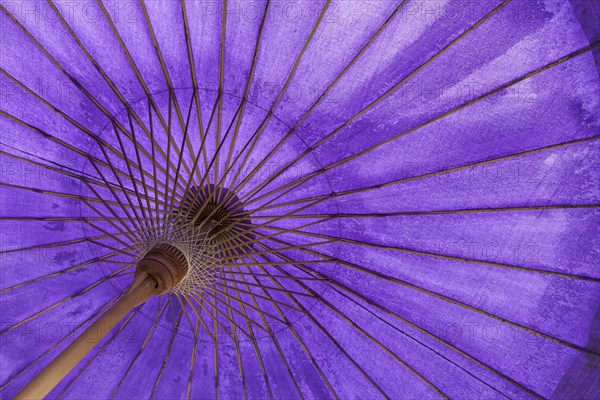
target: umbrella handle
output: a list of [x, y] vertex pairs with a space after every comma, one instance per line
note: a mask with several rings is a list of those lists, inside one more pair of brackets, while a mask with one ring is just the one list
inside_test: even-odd
[[156, 295], [156, 280], [147, 274], [139, 274], [130, 288], [122, 298], [79, 336], [72, 343], [17, 394], [16, 399], [37, 399], [45, 397], [87, 354], [132, 308]]
[[179, 251], [168, 245], [159, 245], [152, 250], [139, 262], [137, 266], [135, 279], [122, 298], [109, 309], [94, 323], [90, 326], [67, 347], [17, 394], [15, 399], [39, 399], [44, 397], [85, 357], [92, 348], [104, 338], [130, 310], [154, 296], [162, 294], [169, 290], [182, 279], [187, 271], [187, 266], [173, 260], [180, 260], [184, 259]]

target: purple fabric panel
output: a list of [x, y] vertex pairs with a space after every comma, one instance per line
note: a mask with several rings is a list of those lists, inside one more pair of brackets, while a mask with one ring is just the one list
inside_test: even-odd
[[[325, 328], [363, 369], [381, 388], [385, 393], [398, 398], [414, 397], [425, 398], [433, 398], [437, 397], [436, 393], [421, 380], [392, 358], [390, 354], [385, 351], [382, 346], [389, 348], [390, 344], [388, 340], [380, 341], [377, 336], [363, 334], [357, 329], [348, 329], [348, 322], [343, 319], [331, 308], [323, 302], [318, 302], [311, 307], [310, 313], [322, 323]], [[361, 317], [357, 318], [353, 311], [349, 309], [349, 305], [345, 303], [343, 308], [345, 315], [353, 315], [352, 322], [364, 330], [366, 321]], [[322, 295], [326, 302], [333, 295], [331, 291], [326, 291]], [[397, 382], [406, 382], [406, 385], [398, 385]], [[383, 370], [387, 371], [386, 374], [379, 374]], [[341, 310], [333, 303], [334, 308]], [[372, 321], [369, 321], [372, 329]]]
[[[208, 2], [199, 0], [195, 0], [190, 2], [186, 2], [186, 8], [190, 32], [190, 38], [194, 55], [196, 59], [196, 71], [199, 88], [214, 91], [218, 89], [219, 54], [221, 33], [222, 18], [222, 7], [221, 2]], [[206, 103], [205, 108], [209, 114], [212, 109], [212, 103]], [[208, 121], [208, 115], [204, 120]]]
[[[371, 190], [339, 197], [327, 203], [323, 203], [318, 207], [333, 212], [339, 207], [349, 213], [382, 213], [400, 211], [416, 211], [466, 209], [571, 204], [592, 204], [598, 201], [598, 193], [593, 189], [598, 177], [585, 167], [595, 169], [598, 162], [596, 155], [598, 144], [586, 143], [512, 159], [493, 166], [485, 166], [449, 172], [442, 175], [430, 176], [384, 187], [375, 191]], [[569, 171], [581, 164], [584, 168]], [[555, 167], [565, 165], [563, 172]], [[412, 176], [424, 175], [418, 173]], [[396, 202], [389, 201], [396, 198]]]
[[[392, 2], [367, 1], [343, 2], [332, 2], [320, 28], [316, 33], [314, 40], [315, 44], [310, 46], [304, 55], [296, 73], [277, 112], [290, 126], [295, 124], [306, 111], [315, 103], [328, 87], [360, 51], [381, 26], [392, 14], [398, 5]], [[337, 89], [333, 89], [332, 97], [336, 98]], [[351, 31], [353, 35], [347, 35]]]
[[251, 102], [265, 109], [269, 109], [283, 86], [295, 62], [300, 50], [305, 43], [317, 20], [318, 16], [325, 5], [325, 1], [301, 1], [293, 5], [277, 2], [273, 2], [269, 17], [269, 22], [264, 28], [262, 41], [258, 56], [254, 81], [249, 97]]
[[[363, 318], [368, 320], [367, 329], [380, 340], [389, 343], [390, 348], [400, 357], [414, 368], [422, 373], [443, 392], [450, 396], [469, 397], [496, 398], [504, 393], [516, 398], [532, 398], [532, 395], [504, 380], [498, 371], [494, 372], [483, 367], [480, 363], [454, 351], [446, 342], [435, 340], [424, 331], [402, 323], [396, 318], [371, 306], [363, 300], [358, 301], [354, 299], [353, 303], [362, 306], [362, 310], [355, 306], [349, 307], [354, 313], [363, 312]], [[492, 343], [499, 339], [492, 328], [488, 325], [465, 325], [454, 322], [447, 323], [436, 323], [432, 331], [435, 335], [446, 335], [442, 332], [451, 332], [448, 336], [468, 341], [481, 340]], [[337, 295], [331, 291], [327, 291], [326, 296]]]
[[[184, 30], [181, 24], [176, 24], [172, 21], [180, 21], [182, 17], [181, 4], [177, 2], [149, 2], [145, 4], [149, 17], [150, 23], [156, 37], [158, 46], [161, 50], [161, 54], [167, 69], [167, 73], [173, 88], [187, 88], [192, 87], [189, 62], [187, 56], [187, 48], [185, 38]], [[153, 65], [161, 65], [154, 61]]]
[[[430, 258], [414, 258], [399, 260], [395, 252], [390, 252], [361, 249], [360, 253], [354, 253], [349, 261], [361, 265], [371, 265], [372, 270], [400, 279], [408, 283], [483, 309], [516, 322], [582, 345], [586, 343], [593, 316], [588, 312], [598, 306], [599, 296], [593, 290], [595, 283], [586, 283], [560, 278], [549, 278], [542, 275], [529, 273], [525, 282], [512, 283], [516, 273], [509, 274], [506, 269], [501, 269], [448, 260], [438, 260]], [[548, 307], [548, 304], [554, 304], [557, 290], [568, 299], [578, 296], [579, 302], [566, 304], [560, 307]], [[441, 282], [432, 276], [439, 271], [443, 272], [445, 278]], [[469, 282], [473, 287], [467, 290], [457, 282]], [[519, 303], [519, 307], [507, 305], [509, 298]], [[544, 316], [533, 322], [531, 315]], [[345, 262], [345, 257], [339, 257]], [[503, 305], [503, 310], [497, 310]], [[523, 272], [524, 279], [527, 272]]]
[[[264, 15], [267, 9], [267, 3], [260, 1], [254, 2], [232, 2], [228, 3], [226, 16], [227, 22], [225, 42], [223, 44], [224, 48], [223, 85], [223, 91], [229, 95], [239, 98], [243, 97], [250, 74], [251, 66], [255, 62], [254, 55], [260, 27]], [[214, 50], [218, 50], [220, 55], [220, 46], [218, 45], [213, 47]], [[212, 72], [218, 76], [218, 69]]]
[[[511, 213], [490, 213], [385, 217], [373, 219], [363, 218], [347, 218], [344, 223], [345, 229], [341, 231], [336, 223], [326, 223], [305, 228], [310, 232], [343, 237], [361, 242], [393, 246], [405, 249], [458, 257], [578, 274], [598, 277], [598, 272], [591, 261], [597, 258], [598, 211], [592, 210], [547, 210], [538, 212], [518, 211]], [[399, 259], [417, 260], [425, 256], [409, 254], [398, 254]], [[438, 227], [434, 233], [425, 227], [432, 223]], [[577, 221], [577, 227], [569, 225], [565, 227], [565, 221]], [[371, 233], [375, 226], [378, 230], [377, 236]], [[486, 237], [480, 236], [485, 231]], [[354, 245], [357, 249], [361, 246]]]
[[[360, 284], [362, 276], [356, 273], [349, 272], [340, 276], [339, 281], [361, 291], [365, 296], [373, 301], [386, 305], [389, 309], [429, 330], [436, 330], [436, 334], [487, 364], [510, 376], [515, 376], [517, 370], [522, 383], [536, 391], [544, 390], [547, 396], [559, 379], [554, 375], [555, 371], [567, 366], [576, 351], [510, 326], [431, 296], [402, 286], [381, 281], [376, 285], [366, 287]], [[489, 341], [482, 338], [472, 341], [461, 340], [452, 329], [443, 328], [457, 323], [462, 327], [474, 327], [483, 330], [493, 338], [494, 347], [489, 347]], [[544, 379], [540, 381], [538, 372], [533, 372], [539, 365], [543, 365]]]
[[[528, 37], [512, 48], [490, 53], [489, 59], [481, 59], [481, 51], [472, 52], [471, 48], [490, 48], [489, 43], [477, 43], [483, 40], [491, 41], [498, 29], [490, 22], [477, 29], [487, 31], [477, 35], [470, 35], [446, 52], [422, 73], [410, 80], [410, 90], [398, 90], [371, 111], [317, 149], [316, 153], [325, 165], [349, 156], [387, 138], [425, 122], [431, 118], [489, 91], [546, 63], [542, 56], [515, 63], [515, 54], [526, 52], [518, 47], [528, 48], [532, 39]], [[499, 127], [496, 121], [501, 117], [505, 124], [514, 120], [506, 118], [505, 112], [527, 115], [528, 121], [532, 120], [531, 115], [523, 114], [522, 106], [542, 112], [549, 111], [548, 105], [541, 106], [539, 91], [553, 86], [545, 81], [544, 76], [548, 79], [558, 79], [551, 76], [559, 72], [553, 71], [532, 79], [543, 79], [543, 83], [525, 82], [512, 89], [515, 93], [505, 92], [505, 96], [494, 96], [494, 102], [484, 101], [460, 113], [476, 113], [477, 119], [471, 122], [472, 135], [481, 135], [482, 128], [496, 135]], [[419, 133], [409, 134], [409, 138], [415, 135], [428, 143], [428, 148], [439, 148], [430, 144], [436, 142], [459, 144], [478, 142], [461, 129], [460, 136], [455, 129], [443, 131], [453, 135], [448, 138], [440, 137], [440, 122], [435, 124], [436, 139], [428, 138]], [[556, 101], [557, 93], [548, 90], [545, 97], [552, 102], [552, 106], [568, 114], [552, 113], [563, 125], [571, 121], [580, 125], [578, 111], [564, 108], [565, 104]], [[574, 51], [581, 48], [585, 43], [580, 31], [572, 27], [573, 32], [568, 38]], [[561, 46], [560, 50], [549, 49], [542, 54], [550, 63], [572, 50]], [[566, 18], [563, 11], [550, 21], [546, 30], [557, 29], [563, 26]], [[319, 127], [318, 140], [324, 134], [333, 131], [333, 125], [328, 131], [326, 122], [317, 120], [315, 125]], [[506, 12], [492, 17], [491, 22], [500, 19], [506, 24], [516, 24]], [[571, 132], [574, 127], [564, 127], [548, 120], [548, 125], [559, 131], [562, 138], [565, 131]], [[389, 171], [381, 164], [381, 160], [394, 160], [394, 158], [379, 153], [377, 165], [379, 171]], [[597, 103], [592, 97], [585, 105], [586, 113], [593, 113]], [[390, 119], [386, 116], [411, 107], [410, 111], [398, 119]], [[486, 121], [486, 128], [476, 123], [482, 116], [490, 115], [495, 121]], [[590, 74], [584, 70], [590, 65], [583, 68], [581, 86], [587, 86]], [[478, 68], [477, 73], [463, 76], [461, 68]], [[448, 70], [455, 71], [454, 84], [448, 82]], [[387, 155], [396, 153], [397, 149], [392, 146], [385, 146]], [[455, 115], [449, 119], [464, 124], [468, 121], [461, 115], [459, 121]], [[543, 30], [538, 33], [541, 39], [550, 37], [551, 33]], [[564, 96], [571, 98], [571, 91], [565, 90]], [[406, 142], [401, 139], [397, 141], [406, 149]], [[464, 54], [470, 54], [472, 59], [463, 60]], [[530, 140], [538, 140], [539, 136], [530, 136]], [[514, 9], [515, 14], [522, 15], [519, 9]], [[525, 132], [519, 123], [519, 132]], [[479, 63], [475, 66], [468, 67], [472, 63]], [[361, 132], [372, 132], [368, 136]], [[517, 104], [509, 107], [508, 102]], [[507, 8], [517, 6], [511, 3]], [[344, 176], [345, 170], [337, 176]], [[496, 70], [504, 71], [499, 75]], [[312, 143], [316, 139], [307, 139]], [[300, 129], [299, 134], [305, 138]], [[343, 151], [338, 150], [343, 146]]]
[[[485, 100], [406, 135], [360, 158], [370, 166], [368, 170], [381, 172], [367, 173], [372, 184], [415, 172], [426, 173], [508, 155], [593, 135], [598, 131], [598, 120], [594, 116], [598, 107], [598, 101], [592, 94], [584, 99], [572, 100], [572, 91], [566, 90], [560, 93], [559, 89], [550, 89], [552, 82], [569, 76], [576, 87], [596, 86], [589, 77], [596, 70], [590, 57], [583, 57], [568, 62], [529, 79], [515, 89], [526, 93], [526, 97], [517, 98], [509, 93], [489, 101]], [[362, 174], [364, 170], [355, 160], [342, 166], [338, 172], [342, 174], [352, 171]], [[435, 147], [439, 149], [434, 161], [425, 166], [423, 160], [432, 158], [431, 150]], [[395, 128], [392, 134], [398, 134], [417, 124]], [[403, 156], [400, 160], [393, 154], [398, 154], [399, 149], [403, 149]], [[351, 183], [341, 182], [342, 187], [348, 188]], [[577, 80], [579, 71], [587, 71]], [[491, 142], [495, 144], [484, 149], [484, 145]], [[363, 150], [365, 145], [356, 143]], [[388, 171], [384, 178], [382, 171]], [[565, 101], [558, 101], [561, 96]]]
[[[445, 6], [428, 13], [425, 2], [414, 1], [406, 5], [392, 21], [390, 25], [376, 41], [375, 46], [371, 46], [337, 85], [330, 101], [323, 102], [305, 123], [306, 128], [298, 134], [312, 142], [328, 131], [332, 130], [388, 90], [399, 80], [428, 59], [454, 38], [463, 32], [494, 7], [499, 2], [469, 2], [467, 12], [457, 12], [456, 6], [449, 6], [449, 2], [434, 4]], [[409, 57], [405, 56], [407, 52], [411, 53]]]
[[[78, 243], [52, 248], [38, 248], [3, 254], [3, 261], [13, 267], [2, 270], [2, 288], [8, 287], [37, 278], [37, 277], [61, 271], [97, 258], [111, 255], [114, 251], [109, 250], [97, 244], [85, 243]], [[116, 254], [109, 257], [103, 258], [109, 261], [130, 262], [133, 260], [129, 257]], [[113, 264], [108, 263], [100, 265], [100, 268], [105, 274], [115, 268]], [[4, 251], [11, 249], [10, 247], [3, 247]]]
[[367, 379], [360, 371], [356, 369], [348, 358], [339, 350], [334, 342], [318, 327], [307, 321], [306, 323], [295, 324], [294, 327], [298, 334], [302, 339], [308, 349], [313, 355], [315, 361], [324, 372], [328, 380], [338, 395], [345, 398], [350, 397], [358, 397], [379, 398], [383, 396], [369, 383]]

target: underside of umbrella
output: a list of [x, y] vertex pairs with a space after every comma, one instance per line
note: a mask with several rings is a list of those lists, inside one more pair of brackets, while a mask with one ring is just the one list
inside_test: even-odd
[[158, 1], [0, 0], [0, 341], [0, 391], [2, 398], [45, 396], [52, 398], [256, 399], [600, 398], [600, 7], [595, 0], [324, 0]]

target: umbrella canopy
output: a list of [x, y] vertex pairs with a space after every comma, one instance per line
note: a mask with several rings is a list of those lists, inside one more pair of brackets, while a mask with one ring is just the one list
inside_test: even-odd
[[[48, 395], [53, 398], [273, 398], [277, 399], [590, 398], [600, 397], [600, 272], [599, 268], [600, 138], [599, 11], [596, 2], [559, 0], [249, 1], [2, 1], [0, 54], [1, 210], [0, 384], [3, 398], [12, 398], [82, 333], [88, 342], [104, 337]], [[168, 249], [185, 272], [161, 293], [132, 308], [111, 332], [94, 331], [93, 323], [120, 300], [140, 269], [159, 248]]]

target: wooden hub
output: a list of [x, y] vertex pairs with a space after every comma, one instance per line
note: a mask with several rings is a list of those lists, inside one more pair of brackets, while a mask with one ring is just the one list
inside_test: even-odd
[[138, 262], [136, 270], [136, 276], [145, 273], [156, 281], [157, 296], [168, 292], [184, 278], [188, 271], [188, 263], [183, 253], [173, 245], [163, 243], [155, 246], [145, 255], [143, 259]]
[[198, 229], [206, 231], [207, 238], [215, 242], [224, 242], [231, 236], [236, 236], [237, 249], [236, 254], [241, 255], [248, 247], [248, 243], [254, 240], [255, 236], [252, 232], [250, 213], [244, 209], [243, 205], [237, 195], [226, 188], [216, 187], [211, 184], [198, 189], [193, 186], [187, 196], [183, 199], [179, 210], [185, 221]]

